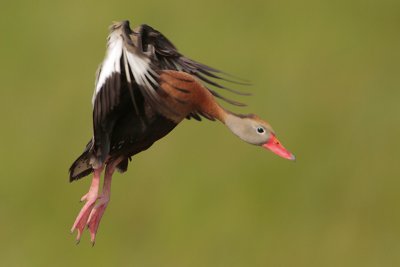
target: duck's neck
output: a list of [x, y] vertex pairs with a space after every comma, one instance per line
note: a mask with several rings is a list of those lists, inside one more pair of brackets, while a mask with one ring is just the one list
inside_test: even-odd
[[226, 111], [223, 123], [236, 135], [240, 137], [243, 130], [243, 117], [242, 117], [239, 115]]
[[[216, 102], [214, 98], [207, 90], [205, 96], [206, 101], [202, 101], [199, 109], [205, 116], [212, 119], [216, 119], [225, 124], [234, 134], [239, 136], [239, 132], [242, 130], [243, 122], [244, 117], [240, 115], [235, 114], [225, 109]], [[208, 103], [205, 106], [204, 103]]]

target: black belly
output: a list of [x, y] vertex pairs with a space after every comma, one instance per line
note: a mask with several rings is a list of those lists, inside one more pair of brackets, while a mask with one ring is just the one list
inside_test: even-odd
[[143, 122], [136, 116], [127, 115], [123, 117], [116, 123], [111, 136], [110, 149], [110, 154], [109, 152], [110, 159], [115, 159], [121, 156], [127, 158], [149, 148], [153, 143], [166, 135], [175, 128], [177, 124], [162, 116], [157, 114], [152, 117], [149, 121], [145, 122], [144, 127], [142, 124]]
[[157, 113], [141, 99], [141, 95], [136, 95], [135, 98], [142, 101], [137, 101], [138, 105], [136, 110], [131, 100], [128, 96], [125, 96], [125, 101], [122, 102], [114, 117], [115, 121], [114, 125], [110, 134], [110, 148], [109, 157], [111, 161], [122, 156], [126, 159], [142, 151], [147, 149], [156, 141], [162, 138], [175, 128], [178, 124]]

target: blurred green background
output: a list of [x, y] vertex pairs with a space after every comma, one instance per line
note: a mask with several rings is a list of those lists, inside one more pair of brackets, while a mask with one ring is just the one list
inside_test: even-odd
[[[400, 1], [260, 1], [93, 1], [17, 1], [0, 3], [1, 36], [0, 53], [1, 103], [0, 266], [320, 266], [400, 266], [400, 167], [398, 154], [400, 145]], [[130, 18], [132, 27], [145, 22], [161, 31], [187, 56], [252, 81], [252, 87], [233, 86], [253, 92], [251, 97], [232, 97], [248, 104], [247, 108], [228, 108], [241, 113], [256, 113], [271, 123], [284, 145], [296, 154], [298, 160], [294, 164], [262, 149], [241, 142], [219, 123], [186, 121], [149, 150], [136, 156], [125, 175], [116, 174], [113, 184], [112, 199], [101, 224], [95, 248], [90, 246], [88, 233], [84, 234], [81, 244], [77, 247], [69, 230], [81, 206], [78, 200], [88, 190], [90, 178], [69, 185], [67, 170], [91, 136], [91, 98], [94, 86], [94, 74], [105, 53], [106, 38], [111, 21]]]

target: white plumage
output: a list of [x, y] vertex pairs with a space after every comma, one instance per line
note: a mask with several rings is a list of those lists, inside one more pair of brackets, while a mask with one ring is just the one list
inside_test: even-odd
[[121, 57], [123, 45], [123, 39], [114, 32], [112, 32], [108, 38], [108, 48], [106, 53], [106, 57], [103, 62], [100, 68], [97, 81], [95, 86], [95, 90], [92, 100], [93, 106], [95, 101], [96, 96], [101, 89], [105, 82], [107, 78], [111, 76], [115, 72], [120, 73], [121, 71], [119, 62]]
[[129, 74], [129, 68], [133, 75], [133, 79], [128, 75], [126, 75], [129, 84], [133, 80], [138, 84], [154, 92], [153, 86], [159, 85], [153, 77], [158, 75], [150, 68], [150, 58], [142, 57], [129, 51], [119, 31], [114, 31], [109, 35], [106, 56], [100, 67], [96, 84], [95, 85], [95, 89], [92, 100], [92, 104], [94, 105], [96, 97], [109, 77], [111, 77], [113, 73], [121, 73], [121, 56], [124, 56], [124, 63], [125, 73]]

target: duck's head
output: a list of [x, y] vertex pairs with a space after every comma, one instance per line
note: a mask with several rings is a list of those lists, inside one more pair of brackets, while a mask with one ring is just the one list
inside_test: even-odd
[[284, 147], [277, 138], [274, 131], [270, 125], [265, 121], [261, 119], [257, 116], [253, 114], [247, 115], [239, 115], [230, 113], [226, 118], [225, 121], [226, 126], [236, 135], [241, 139], [246, 142], [250, 144], [261, 146], [284, 158], [291, 160], [295, 160], [295, 156]]

